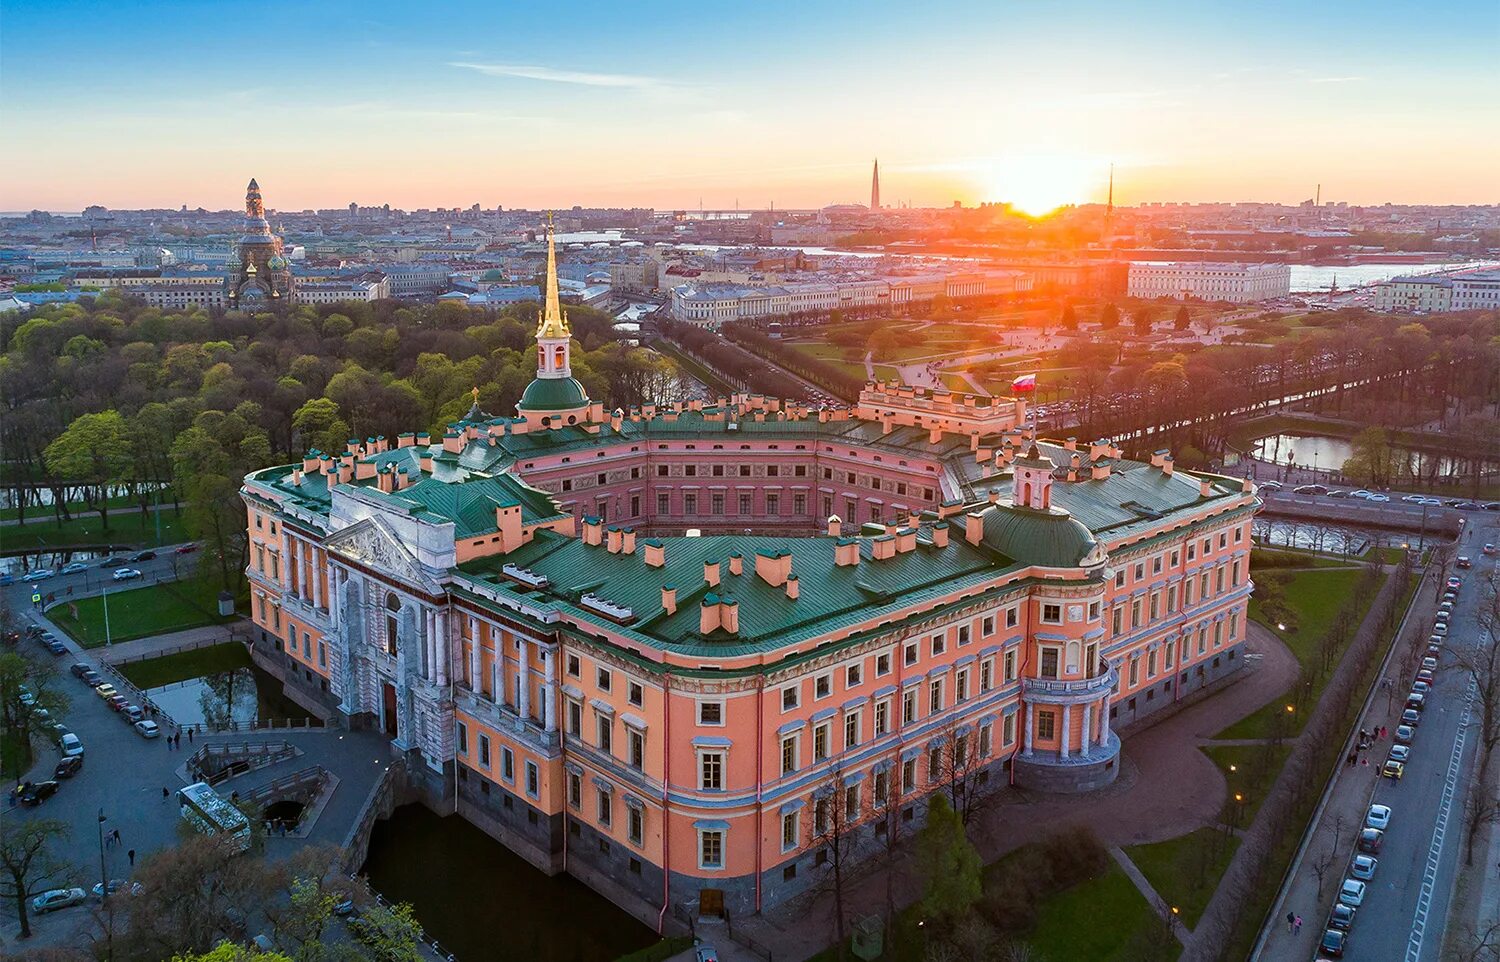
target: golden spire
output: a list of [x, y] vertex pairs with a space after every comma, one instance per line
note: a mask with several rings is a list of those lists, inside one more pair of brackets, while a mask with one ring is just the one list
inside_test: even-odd
[[547, 254], [545, 302], [536, 335], [537, 338], [569, 338], [571, 333], [560, 305], [559, 287], [556, 268], [554, 232], [551, 213], [549, 211], [547, 227]]

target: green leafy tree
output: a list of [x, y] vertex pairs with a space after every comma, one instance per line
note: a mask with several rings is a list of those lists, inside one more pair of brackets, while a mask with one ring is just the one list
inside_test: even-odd
[[418, 962], [420, 955], [418, 947], [424, 932], [416, 919], [412, 907], [406, 903], [398, 903], [390, 906], [373, 906], [348, 923], [351, 934], [364, 949], [367, 957], [375, 962]]
[[68, 699], [55, 684], [56, 675], [48, 664], [33, 661], [17, 653], [7, 652], [0, 655], [0, 731], [3, 735], [3, 749], [0, 753], [7, 777], [19, 777], [30, 765], [32, 743], [47, 731], [46, 724], [49, 719], [61, 717], [68, 707]]
[[128, 426], [117, 410], [110, 409], [99, 413], [82, 415], [72, 421], [61, 435], [48, 445], [44, 455], [48, 468], [65, 479], [82, 485], [92, 508], [98, 511], [104, 527], [108, 531], [108, 504], [110, 487], [122, 483], [129, 478], [134, 463]]
[[982, 860], [965, 833], [962, 821], [949, 802], [946, 793], [932, 794], [924, 827], [917, 833], [916, 842], [919, 863], [925, 880], [922, 908], [928, 916], [947, 921], [955, 921], [965, 915], [982, 896]]
[[1102, 308], [1100, 312], [1099, 322], [1102, 329], [1107, 330], [1112, 330], [1118, 327], [1120, 320], [1120, 313], [1118, 307], [1112, 303], [1106, 303]]
[[278, 952], [265, 952], [254, 947], [242, 946], [225, 940], [214, 948], [204, 953], [185, 953], [174, 955], [171, 962], [294, 962], [293, 958]]
[[335, 453], [341, 450], [349, 435], [349, 427], [339, 414], [338, 404], [326, 397], [317, 397], [309, 400], [298, 408], [293, 416], [293, 427], [304, 450], [315, 448], [326, 453]]
[[1060, 323], [1063, 329], [1071, 331], [1078, 331], [1079, 323], [1074, 307], [1070, 304], [1066, 304], [1063, 308], [1060, 317]]
[[1174, 321], [1174, 329], [1177, 331], [1186, 331], [1190, 328], [1191, 322], [1191, 313], [1189, 309], [1186, 305], [1182, 305], [1177, 310]]
[[1138, 336], [1145, 337], [1151, 333], [1155, 317], [1153, 309], [1148, 305], [1143, 304], [1136, 309], [1133, 315], [1132, 320], [1135, 331]]

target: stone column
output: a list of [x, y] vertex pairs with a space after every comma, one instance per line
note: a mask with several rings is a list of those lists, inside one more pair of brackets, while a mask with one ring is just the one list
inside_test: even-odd
[[559, 651], [555, 649], [550, 652], [543, 652], [545, 680], [542, 690], [542, 719], [544, 730], [550, 734], [556, 731], [557, 662], [559, 655]]
[[330, 628], [335, 632], [341, 627], [341, 606], [337, 601], [341, 596], [339, 592], [340, 586], [340, 569], [330, 564], [327, 569], [328, 585], [328, 595], [331, 600], [328, 605]]
[[482, 687], [480, 676], [480, 651], [479, 626], [477, 621], [472, 621], [473, 629], [471, 633], [471, 648], [469, 654], [469, 685], [471, 691], [479, 691]]
[[294, 587], [291, 582], [290, 574], [292, 569], [291, 560], [290, 540], [283, 525], [280, 534], [280, 542], [279, 559], [280, 569], [279, 576], [284, 592], [295, 594]]
[[300, 540], [298, 544], [299, 556], [299, 573], [301, 577], [302, 586], [301, 597], [306, 602], [311, 603], [313, 598], [313, 589], [312, 552], [310, 543]]
[[439, 609], [436, 613], [437, 676], [436, 681], [439, 686], [447, 686], [449, 682], [449, 670], [451, 657], [449, 639], [449, 621], [448, 612], [444, 609]]
[[1100, 706], [1100, 724], [1099, 745], [1103, 747], [1107, 746], [1109, 741], [1109, 700], [1110, 696], [1108, 691], [1106, 691]]
[[1032, 741], [1033, 709], [1032, 704], [1028, 701], [1024, 706], [1023, 745], [1022, 753], [1029, 756], [1032, 752]]
[[312, 555], [314, 563], [312, 571], [313, 599], [314, 606], [319, 609], [327, 610], [328, 606], [326, 602], [325, 591], [323, 584], [323, 577], [326, 567], [326, 557], [318, 546], [312, 546]]
[[517, 702], [516, 712], [523, 720], [529, 718], [530, 708], [530, 678], [529, 659], [531, 644], [527, 639], [518, 636]]
[[1059, 754], [1061, 759], [1066, 760], [1069, 756], [1068, 738], [1069, 734], [1071, 705], [1063, 704], [1061, 711], [1061, 724], [1059, 732]]
[[1092, 717], [1093, 707], [1092, 703], [1086, 703], [1083, 708], [1083, 723], [1080, 740], [1080, 754], [1087, 755], [1092, 741]]

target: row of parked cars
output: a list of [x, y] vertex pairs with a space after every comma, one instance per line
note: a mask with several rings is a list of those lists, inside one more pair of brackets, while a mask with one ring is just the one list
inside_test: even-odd
[[1356, 852], [1352, 857], [1339, 890], [1338, 898], [1328, 919], [1318, 947], [1323, 957], [1340, 958], [1344, 956], [1357, 914], [1365, 899], [1368, 885], [1373, 879], [1378, 868], [1378, 860], [1375, 856], [1381, 849], [1384, 833], [1389, 827], [1393, 814], [1389, 806], [1373, 803], [1369, 808], [1356, 841]]
[[[1325, 496], [1330, 498], [1362, 500], [1371, 503], [1388, 503], [1392, 501], [1390, 494], [1362, 489], [1336, 489], [1320, 483], [1311, 483], [1294, 486], [1291, 490], [1294, 494], [1310, 496]], [[1398, 497], [1399, 501], [1410, 504], [1453, 508], [1459, 510], [1477, 510], [1500, 511], [1500, 501], [1486, 502], [1457, 498], [1444, 499], [1429, 495], [1409, 494]], [[1273, 480], [1261, 483], [1257, 486], [1261, 491], [1274, 492], [1283, 490], [1286, 486], [1281, 482]]]
[[88, 664], [79, 662], [72, 665], [69, 671], [91, 688], [113, 710], [119, 713], [126, 722], [132, 724], [136, 731], [145, 738], [157, 738], [161, 731], [155, 721], [146, 717], [144, 709], [129, 702], [127, 698]]
[[[142, 577], [141, 571], [125, 565], [150, 561], [157, 557], [157, 551], [148, 549], [125, 555], [112, 555], [101, 560], [92, 562], [76, 561], [63, 566], [59, 569], [45, 568], [36, 568], [22, 575], [20, 581], [28, 583], [41, 581], [60, 575], [64, 576], [88, 571], [90, 568], [105, 569], [113, 568], [117, 569], [112, 576], [116, 581], [131, 580]], [[200, 549], [198, 543], [186, 543], [174, 549], [175, 553], [181, 555], [190, 554]], [[7, 572], [0, 574], [0, 586], [14, 584], [14, 576]]]

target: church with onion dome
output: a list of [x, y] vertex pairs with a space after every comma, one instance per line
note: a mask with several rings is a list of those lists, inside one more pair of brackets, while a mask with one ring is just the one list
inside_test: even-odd
[[295, 295], [295, 285], [283, 248], [282, 239], [273, 234], [266, 218], [261, 191], [255, 179], [251, 179], [247, 187], [245, 206], [246, 213], [241, 235], [235, 243], [226, 278], [226, 302], [229, 307], [247, 310], [264, 309], [291, 302]]

